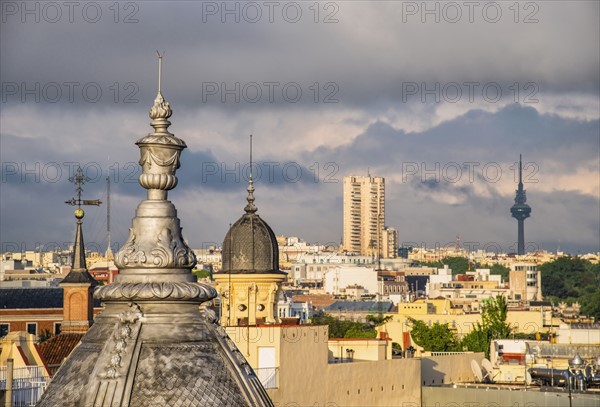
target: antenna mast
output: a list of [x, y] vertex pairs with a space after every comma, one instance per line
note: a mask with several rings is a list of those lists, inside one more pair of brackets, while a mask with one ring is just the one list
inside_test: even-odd
[[[250, 140], [250, 161], [249, 165], [250, 167], [249, 186], [249, 190], [250, 190], [254, 191], [253, 184], [253, 175], [252, 164], [253, 166], [252, 157], [252, 135], [249, 136]], [[253, 217], [250, 218], [251, 223], [252, 237], [252, 268], [254, 271], [255, 265], [255, 238], [253, 221]]]
[[106, 256], [107, 260], [111, 260], [113, 257], [113, 255], [111, 247], [111, 241], [110, 218], [110, 212], [111, 208], [110, 203], [110, 188], [111, 184], [110, 181], [110, 177], [106, 177], [107, 185], [107, 247]]

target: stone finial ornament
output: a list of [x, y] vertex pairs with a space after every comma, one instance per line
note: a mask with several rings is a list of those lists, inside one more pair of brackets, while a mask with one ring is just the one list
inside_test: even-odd
[[194, 254], [185, 242], [175, 206], [167, 199], [169, 191], [177, 185], [176, 171], [180, 165], [180, 153], [187, 145], [168, 131], [172, 109], [161, 94], [162, 55], [158, 54], [159, 68], [159, 91], [149, 114], [155, 131], [135, 142], [140, 149], [142, 172], [139, 178], [140, 185], [147, 190], [147, 198], [139, 204], [132, 222], [128, 240], [114, 258], [119, 271], [114, 283], [96, 288], [94, 297], [102, 301], [106, 308], [96, 318], [92, 327], [58, 371], [38, 404], [43, 407], [65, 407], [88, 406], [100, 407], [151, 406], [220, 406], [224, 405], [247, 406], [274, 406], [254, 371], [220, 326], [215, 323], [214, 313], [200, 311], [199, 305], [216, 297], [217, 293], [213, 287], [199, 283], [191, 271], [197, 262]]
[[[180, 165], [180, 155], [182, 150], [187, 147], [185, 142], [168, 131], [171, 123], [167, 120], [172, 114], [172, 109], [165, 100], [160, 90], [162, 67], [162, 57], [159, 53], [159, 86], [157, 96], [149, 114], [152, 121], [151, 125], [155, 131], [140, 139], [136, 143], [140, 149], [140, 158], [139, 163], [142, 168], [142, 173], [139, 178], [140, 185], [147, 190], [148, 199], [140, 204], [133, 222], [128, 240], [116, 256], [115, 263], [128, 282], [136, 280], [133, 272], [128, 274], [128, 270], [134, 270], [156, 268], [173, 268], [182, 267], [190, 270], [196, 265], [196, 259], [192, 251], [183, 240], [179, 220], [176, 215], [176, 210], [173, 204], [167, 200], [168, 191], [176, 187], [178, 181], [175, 174]], [[145, 281], [152, 280], [155, 273], [142, 272]], [[171, 270], [169, 274], [180, 274]], [[189, 281], [189, 275], [182, 281]]]

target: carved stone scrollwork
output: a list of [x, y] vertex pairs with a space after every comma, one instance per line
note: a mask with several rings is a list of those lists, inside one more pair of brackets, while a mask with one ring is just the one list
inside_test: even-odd
[[119, 268], [123, 268], [131, 264], [135, 264], [142, 265], [146, 263], [146, 256], [143, 250], [138, 250], [136, 243], [136, 236], [133, 228], [129, 228], [130, 235], [128, 240], [123, 247], [117, 254], [115, 258], [115, 263]]
[[104, 301], [113, 300], [163, 300], [168, 298], [170, 300], [198, 300], [201, 302], [209, 301], [217, 296], [216, 290], [212, 287], [203, 284], [184, 282], [153, 282], [151, 283], [115, 283], [103, 286], [97, 287], [94, 293], [94, 298]]
[[177, 267], [192, 268], [196, 263], [196, 258], [193, 252], [181, 239], [181, 227], [179, 232], [175, 237], [169, 228], [163, 228], [156, 237], [156, 243], [146, 248], [142, 248], [136, 241], [137, 237], [133, 228], [130, 228], [130, 236], [128, 240], [121, 250], [117, 254], [115, 260], [115, 264], [120, 268], [142, 267], [155, 268], [173, 268]]
[[195, 256], [191, 250], [179, 239], [174, 239], [169, 228], [162, 229], [157, 238], [156, 248], [151, 251], [151, 253], [154, 257], [152, 262], [154, 266], [161, 267], [192, 267], [195, 262]]

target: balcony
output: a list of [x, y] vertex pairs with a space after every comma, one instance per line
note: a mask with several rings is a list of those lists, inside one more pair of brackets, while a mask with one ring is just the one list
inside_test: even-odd
[[[47, 374], [45, 367], [41, 366], [28, 366], [13, 369], [12, 394], [12, 405], [16, 407], [19, 406], [34, 406], [41, 397], [47, 386], [50, 380]], [[0, 394], [6, 391], [7, 385], [7, 377], [8, 375], [6, 366], [0, 366]]]

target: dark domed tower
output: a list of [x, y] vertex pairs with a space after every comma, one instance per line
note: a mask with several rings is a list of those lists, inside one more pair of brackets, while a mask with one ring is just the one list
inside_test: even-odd
[[252, 171], [250, 171], [246, 211], [230, 228], [224, 240], [222, 247], [222, 270], [214, 275], [217, 289], [221, 296], [221, 324], [225, 326], [254, 325], [261, 323], [277, 323], [276, 304], [282, 281], [286, 278], [286, 273], [279, 271], [279, 258], [278, 245], [275, 234], [270, 227], [256, 212]]

